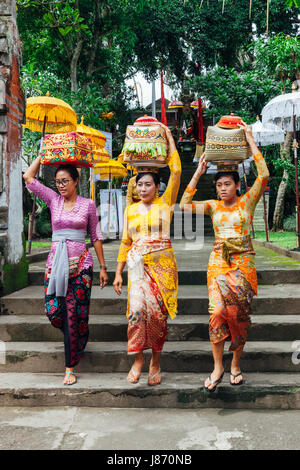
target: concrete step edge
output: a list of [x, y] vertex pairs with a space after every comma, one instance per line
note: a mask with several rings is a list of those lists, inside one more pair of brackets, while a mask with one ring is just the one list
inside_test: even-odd
[[144, 374], [137, 385], [127, 384], [125, 373], [104, 374], [95, 373], [78, 375], [78, 382], [70, 387], [62, 385], [62, 373], [51, 373], [6, 373], [0, 375], [0, 406], [25, 406], [29, 407], [54, 406], [116, 407], [121, 408], [202, 408], [216, 407], [234, 409], [300, 409], [300, 397], [299, 374], [244, 374], [245, 383], [238, 387], [234, 387], [229, 384], [229, 373], [214, 393], [206, 393], [203, 389], [203, 383], [208, 374], [182, 373], [162, 373], [162, 383], [158, 386], [150, 388], [147, 384], [147, 374]]
[[[281, 326], [286, 325], [291, 325], [295, 324], [299, 326], [300, 314], [261, 314], [251, 315], [251, 319], [252, 325], [258, 324], [261, 325], [275, 325], [277, 324]], [[18, 314], [0, 315], [0, 325], [16, 325], [25, 324], [32, 325], [36, 324], [47, 325], [51, 325], [45, 314], [25, 314]], [[116, 313], [115, 315], [99, 314], [92, 314], [89, 318], [89, 325], [105, 324], [113, 326], [116, 325], [127, 325], [128, 321], [125, 314]], [[209, 319], [208, 312], [196, 315], [182, 314], [183, 315], [178, 314], [173, 320], [169, 319], [168, 324], [169, 326], [176, 325], [188, 326], [192, 324], [208, 324]]]

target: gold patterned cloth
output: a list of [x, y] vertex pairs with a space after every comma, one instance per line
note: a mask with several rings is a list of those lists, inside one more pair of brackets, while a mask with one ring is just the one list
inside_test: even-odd
[[88, 137], [74, 132], [68, 132], [70, 133], [45, 135], [40, 153], [41, 161], [43, 165], [58, 166], [61, 164], [72, 164], [78, 167], [89, 167], [93, 166], [93, 157], [91, 141]]
[[[139, 249], [143, 257], [143, 263], [147, 268], [158, 286], [166, 308], [171, 318], [175, 318], [177, 311], [177, 302], [178, 282], [177, 265], [174, 252], [170, 242], [170, 224], [180, 184], [181, 166], [180, 158], [177, 152], [173, 152], [169, 159], [170, 176], [166, 190], [162, 196], [154, 199], [150, 210], [146, 213], [141, 213], [141, 202], [132, 204], [126, 207], [124, 215], [124, 224], [123, 235], [118, 257], [118, 262], [123, 262], [127, 261], [128, 252], [132, 248], [133, 244]], [[130, 279], [127, 287], [130, 289]], [[128, 305], [127, 307], [127, 317], [128, 315]]]
[[252, 243], [251, 238], [249, 235], [244, 237], [223, 239], [217, 237], [215, 240], [213, 250], [217, 251], [221, 250], [223, 258], [230, 267], [231, 265], [231, 257], [233, 254], [246, 253], [250, 255], [256, 255]]

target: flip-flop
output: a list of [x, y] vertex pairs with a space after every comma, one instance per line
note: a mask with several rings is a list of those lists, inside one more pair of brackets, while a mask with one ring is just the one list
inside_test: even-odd
[[151, 386], [159, 385], [161, 382], [161, 378], [158, 382], [154, 381], [156, 382], [150, 382], [156, 377], [160, 374], [161, 374], [161, 369], [159, 369], [156, 373], [152, 375], [150, 373], [148, 376], [148, 385]]
[[[141, 375], [141, 371], [140, 373], [136, 372], [133, 368], [131, 368], [127, 377], [127, 381], [130, 383], [134, 384], [138, 383]], [[132, 380], [129, 377], [130, 372], [134, 377], [136, 379]]]
[[213, 381], [212, 380], [211, 376], [207, 378], [209, 379], [210, 385], [216, 385], [211, 389], [209, 389], [209, 388], [205, 386], [205, 381], [204, 384], [204, 389], [206, 392], [213, 393], [216, 389], [218, 385], [219, 384], [221, 383], [224, 375], [224, 370], [222, 374], [217, 380]]
[[[238, 386], [243, 384], [243, 378], [240, 382], [236, 383], [233, 383], [230, 378], [230, 384], [233, 386]], [[242, 377], [242, 372], [241, 372], [237, 374], [230, 373], [230, 377], [232, 376], [234, 379], [239, 376], [241, 375]]]
[[70, 376], [70, 375], [74, 375], [75, 377], [75, 381], [71, 383], [64, 383], [63, 381], [63, 385], [69, 385], [67, 386], [73, 385], [77, 382], [76, 373], [75, 371], [66, 371], [65, 375], [67, 375], [67, 379], [65, 380], [69, 380]]

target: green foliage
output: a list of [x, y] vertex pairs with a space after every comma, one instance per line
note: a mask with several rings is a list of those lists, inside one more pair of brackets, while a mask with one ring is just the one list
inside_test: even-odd
[[287, 8], [291, 8], [294, 4], [297, 8], [300, 8], [300, 0], [286, 0], [285, 3], [285, 4]]
[[284, 230], [291, 232], [296, 232], [296, 216], [297, 215], [293, 214], [284, 219], [283, 226]]
[[204, 115], [211, 117], [215, 115], [216, 120], [222, 115], [233, 113], [240, 116], [247, 122], [253, 122], [260, 113], [262, 108], [266, 102], [281, 91], [279, 85], [275, 80], [255, 69], [238, 72], [232, 68], [217, 67], [212, 69], [208, 70], [206, 74], [196, 77], [190, 82], [193, 90], [198, 93], [209, 103], [209, 107], [204, 110]]
[[254, 54], [256, 63], [256, 68], [261, 70], [265, 73], [274, 78], [281, 81], [284, 93], [286, 91], [287, 80], [290, 87], [292, 82], [296, 77], [296, 71], [300, 69], [300, 56], [299, 52], [300, 48], [300, 37], [293, 37], [283, 34], [285, 33], [280, 33], [270, 38], [267, 42], [259, 39], [252, 44], [249, 48]]

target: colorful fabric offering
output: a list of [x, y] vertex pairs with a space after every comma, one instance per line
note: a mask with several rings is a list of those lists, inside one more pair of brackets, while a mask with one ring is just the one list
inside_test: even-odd
[[[230, 336], [232, 341], [231, 350], [239, 348], [246, 340], [248, 330], [250, 326], [250, 307], [253, 295], [257, 295], [257, 277], [255, 263], [255, 254], [250, 237], [250, 232], [255, 208], [267, 184], [269, 173], [267, 166], [260, 152], [254, 158], [257, 167], [258, 175], [253, 185], [247, 193], [239, 197], [233, 207], [226, 207], [221, 200], [193, 201], [193, 191], [188, 190], [183, 194], [180, 204], [182, 211], [185, 205], [190, 205], [192, 212], [203, 213], [211, 216], [215, 235], [215, 244], [209, 259], [207, 275], [209, 294], [210, 332], [210, 338], [212, 342], [218, 342], [226, 337]], [[242, 331], [237, 330], [240, 326]]]
[[78, 167], [92, 167], [94, 163], [93, 158], [92, 147], [90, 138], [81, 134], [74, 132], [68, 132], [70, 133], [54, 134], [46, 134], [43, 140], [42, 148], [40, 153], [42, 165], [58, 166], [62, 164], [72, 164]]

